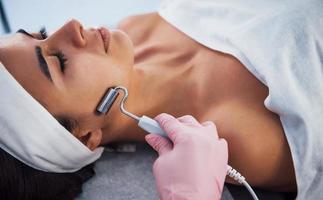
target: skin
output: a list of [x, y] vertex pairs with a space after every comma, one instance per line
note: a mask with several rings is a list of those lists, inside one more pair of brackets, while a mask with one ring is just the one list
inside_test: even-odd
[[[0, 60], [13, 75], [23, 86], [31, 94], [54, 115], [65, 115], [77, 120], [78, 128], [72, 133], [91, 149], [100, 144], [105, 144], [116, 141], [144, 141], [145, 132], [138, 128], [135, 121], [121, 114], [118, 106], [120, 97], [115, 103], [107, 115], [97, 115], [94, 110], [107, 88], [120, 85], [127, 87], [130, 95], [126, 104], [126, 109], [139, 116], [144, 115], [154, 117], [164, 111], [177, 117], [188, 114], [192, 115], [201, 122], [211, 120], [217, 125], [219, 136], [227, 140], [229, 148], [229, 164], [241, 172], [253, 186], [279, 191], [296, 191], [296, 184], [291, 154], [278, 116], [265, 108], [263, 103], [268, 94], [268, 88], [259, 81], [236, 59], [230, 55], [209, 49], [199, 44], [182, 33], [160, 18], [157, 13], [131, 17], [122, 21], [118, 27], [122, 32], [111, 32], [110, 47], [107, 55], [103, 50], [98, 37], [90, 37], [93, 29], [85, 29], [75, 20], [70, 21], [46, 40], [37, 40], [18, 34], [0, 40]], [[54, 76], [52, 82], [48, 81], [39, 71], [33, 49], [37, 44], [45, 49], [60, 48], [68, 59], [67, 68], [64, 74], [59, 73], [57, 59], [52, 62], [50, 69]], [[83, 38], [84, 42], [77, 38]], [[52, 58], [48, 53], [48, 59]], [[228, 178], [228, 182], [234, 182]]]
[[[41, 39], [40, 35], [34, 34], [34, 38], [19, 33], [6, 37], [0, 39], [0, 60], [21, 85], [51, 113], [55, 116], [65, 116], [76, 120], [78, 125], [73, 134], [91, 149], [93, 149], [100, 144], [102, 135], [101, 128], [104, 122], [104, 118], [95, 115], [94, 110], [99, 100], [104, 94], [108, 86], [123, 84], [127, 87], [129, 74], [133, 65], [133, 49], [132, 44], [128, 37], [123, 33], [119, 31], [111, 32], [111, 39], [108, 53], [105, 52], [102, 40], [99, 32], [95, 29], [84, 29], [78, 21], [71, 20], [45, 40]], [[43, 53], [53, 80], [49, 80], [41, 73], [35, 51], [35, 46], [41, 47]], [[62, 51], [67, 59], [66, 70], [62, 72], [60, 66], [59, 61], [55, 55], [56, 51]]]

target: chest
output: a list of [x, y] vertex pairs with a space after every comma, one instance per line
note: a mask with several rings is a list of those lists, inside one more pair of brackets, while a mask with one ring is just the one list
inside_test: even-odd
[[[156, 84], [156, 88], [171, 87], [176, 86], [183, 96], [187, 99], [195, 98], [202, 102], [205, 107], [215, 106], [222, 103], [241, 98], [248, 98], [251, 100], [263, 100], [267, 93], [265, 86], [260, 83], [239, 61], [232, 56], [207, 48], [161, 19], [154, 21], [154, 17], [151, 18], [154, 23], [137, 23], [136, 29], [141, 29], [140, 36], [129, 27], [127, 30], [134, 43], [135, 59], [135, 66], [140, 68], [149, 73], [149, 77], [152, 84]], [[200, 105], [199, 109], [204, 110]]]
[[[276, 116], [265, 108], [263, 103], [268, 94], [268, 89], [237, 60], [233, 56], [205, 47], [163, 20], [155, 14], [149, 14], [130, 18], [122, 28], [130, 37], [134, 44], [135, 60], [135, 67], [142, 69], [145, 73], [142, 78], [149, 83], [149, 88], [154, 88], [158, 93], [155, 99], [162, 98], [166, 96], [172, 98], [169, 102], [175, 103], [179, 108], [172, 107], [167, 111], [168, 106], [164, 106], [162, 111], [177, 116], [188, 114], [195, 116], [200, 121], [212, 120], [216, 123], [221, 133], [254, 132], [258, 132], [263, 129], [259, 126], [251, 126], [256, 130], [249, 130], [250, 126], [249, 122], [251, 116], [253, 121], [261, 122], [267, 124], [272, 124], [270, 129], [274, 131], [280, 130], [279, 122]], [[171, 90], [168, 88], [176, 88], [176, 90]]]

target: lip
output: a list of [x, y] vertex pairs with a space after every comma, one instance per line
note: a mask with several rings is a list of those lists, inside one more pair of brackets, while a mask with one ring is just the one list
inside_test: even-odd
[[104, 48], [106, 53], [108, 53], [110, 40], [110, 34], [109, 30], [103, 27], [101, 27], [97, 29], [101, 36], [103, 42]]

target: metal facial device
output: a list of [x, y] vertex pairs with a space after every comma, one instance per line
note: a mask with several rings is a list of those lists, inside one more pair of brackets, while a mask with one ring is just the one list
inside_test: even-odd
[[[135, 120], [138, 121], [138, 126], [145, 130], [146, 131], [153, 134], [157, 134], [166, 138], [167, 138], [167, 136], [163, 129], [162, 129], [156, 121], [144, 115], [141, 117], [139, 117], [125, 110], [124, 106], [124, 102], [125, 102], [128, 96], [128, 92], [126, 88], [121, 86], [117, 86], [119, 87], [111, 88], [109, 89], [99, 104], [96, 110], [100, 113], [105, 114], [109, 111], [116, 99], [119, 94], [119, 91], [123, 91], [124, 95], [120, 103], [120, 109], [122, 113]], [[258, 197], [242, 175], [237, 171], [230, 166], [228, 166], [227, 173], [227, 175], [246, 187], [251, 194], [254, 200], [258, 200]]]
[[148, 117], [144, 115], [140, 117], [137, 116], [129, 112], [124, 108], [124, 104], [128, 96], [128, 92], [126, 88], [122, 86], [119, 86], [114, 88], [110, 88], [100, 102], [97, 108], [98, 113], [106, 114], [110, 109], [117, 98], [119, 94], [119, 91], [121, 91], [125, 94], [121, 100], [120, 105], [120, 110], [122, 113], [135, 120], [138, 121], [138, 126], [145, 130], [146, 131], [153, 134], [157, 134], [163, 136], [163, 137], [167, 137], [166, 133], [164, 131], [155, 120]]
[[[123, 91], [124, 95], [120, 103], [120, 109], [122, 113], [135, 120], [138, 121], [138, 126], [145, 130], [146, 131], [153, 134], [157, 134], [166, 138], [167, 138], [167, 134], [164, 131], [159, 125], [156, 121], [144, 115], [141, 117], [139, 117], [125, 110], [124, 106], [124, 102], [125, 102], [128, 96], [128, 92], [126, 88], [121, 86], [117, 86], [119, 87], [111, 88], [109, 89], [99, 104], [96, 110], [100, 113], [105, 114], [109, 111], [116, 99], [119, 94], [119, 91]], [[242, 175], [237, 171], [230, 166], [228, 166], [227, 173], [228, 176], [232, 177], [232, 178], [245, 186], [251, 194], [254, 200], [258, 200], [258, 197]]]

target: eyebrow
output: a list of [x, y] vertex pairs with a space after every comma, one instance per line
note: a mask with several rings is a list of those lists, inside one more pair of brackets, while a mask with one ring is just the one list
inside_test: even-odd
[[52, 78], [49, 70], [48, 65], [43, 55], [42, 50], [39, 46], [36, 46], [35, 49], [36, 54], [38, 62], [39, 68], [41, 71], [46, 77], [48, 79], [52, 82]]
[[16, 31], [16, 33], [20, 33], [35, 39], [35, 37], [34, 36], [23, 29], [18, 29], [20, 30]]
[[[39, 68], [41, 71], [46, 77], [48, 79], [52, 82], [52, 78], [49, 70], [48, 65], [43, 55], [42, 50], [39, 46], [36, 46], [35, 49], [36, 55], [38, 62]], [[19, 29], [16, 33], [20, 33], [29, 37], [36, 39], [34, 36], [23, 29]]]

